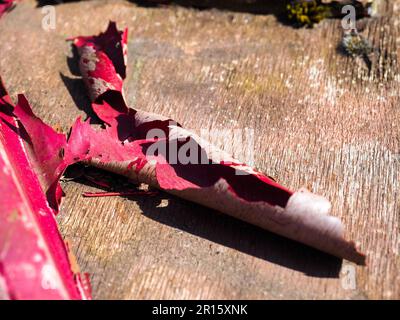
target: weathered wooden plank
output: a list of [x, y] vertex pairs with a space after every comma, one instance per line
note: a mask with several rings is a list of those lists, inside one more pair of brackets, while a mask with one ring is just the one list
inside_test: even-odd
[[[294, 29], [278, 22], [275, 16], [211, 10], [202, 11], [181, 7], [145, 8], [123, 1], [94, 1], [57, 5], [57, 28], [46, 33], [41, 27], [42, 12], [30, 1], [25, 1], [0, 21], [0, 71], [12, 94], [25, 91], [37, 113], [50, 123], [66, 130], [78, 115], [84, 115], [88, 100], [79, 77], [72, 74], [74, 63], [65, 58], [71, 56], [69, 44], [64, 41], [67, 36], [97, 33], [105, 28], [109, 19], [116, 20], [120, 26], [129, 26], [130, 34], [128, 75], [126, 87], [128, 101], [134, 106], [173, 117], [185, 126], [198, 132], [202, 129], [242, 129], [246, 127], [254, 130], [255, 166], [294, 190], [304, 186], [332, 200], [334, 214], [343, 219], [347, 230], [368, 255], [368, 267], [358, 267], [338, 261], [318, 252], [204, 208], [163, 194], [154, 198], [105, 198], [89, 199], [81, 197], [82, 191], [94, 191], [94, 187], [72, 182], [65, 184], [66, 196], [59, 219], [63, 234], [70, 239], [82, 269], [91, 273], [95, 298], [221, 298], [400, 298], [399, 277], [399, 177], [399, 54], [399, 1], [391, 1], [386, 16], [366, 21], [364, 33], [378, 50], [370, 74], [363, 64], [338, 54], [337, 47], [341, 37], [340, 20], [324, 21], [313, 29]], [[239, 139], [233, 140], [228, 135], [217, 137], [215, 142], [240, 159], [247, 159], [248, 154]], [[346, 284], [353, 267], [356, 275], [356, 289], [349, 289]]]

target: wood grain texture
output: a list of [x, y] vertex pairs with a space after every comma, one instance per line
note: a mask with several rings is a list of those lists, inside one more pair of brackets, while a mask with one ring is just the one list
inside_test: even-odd
[[[64, 41], [67, 36], [95, 34], [105, 29], [110, 19], [130, 29], [128, 75], [125, 88], [128, 101], [132, 106], [169, 116], [199, 133], [201, 129], [254, 129], [254, 163], [257, 168], [294, 190], [305, 187], [332, 200], [333, 214], [343, 220], [346, 230], [368, 255], [368, 267], [360, 267], [344, 262], [197, 205], [163, 194], [156, 197], [110, 198], [82, 198], [82, 192], [98, 190], [92, 186], [73, 182], [64, 183], [65, 197], [59, 219], [62, 234], [70, 240], [82, 270], [91, 274], [94, 299], [259, 299], [284, 298], [361, 299], [400, 298], [400, 202], [399, 198], [400, 156], [399, 42], [400, 1], [387, 1], [385, 16], [365, 21], [364, 33], [377, 49], [370, 73], [362, 62], [340, 55], [336, 50], [342, 34], [339, 20], [326, 20], [313, 29], [294, 29], [279, 22], [274, 15], [253, 15], [248, 13], [212, 10], [201, 11], [180, 6], [146, 8], [124, 1], [90, 1], [57, 5], [57, 29], [46, 32], [40, 27], [43, 15], [34, 1], [24, 1], [0, 21], [0, 72], [12, 95], [23, 91], [32, 103], [34, 111], [49, 123], [66, 131], [77, 116], [85, 116], [89, 101], [73, 60], [70, 44]], [[241, 160], [248, 160], [248, 154], [241, 141], [226, 134], [215, 137], [215, 143]], [[347, 272], [355, 267], [356, 289], [345, 287]]]

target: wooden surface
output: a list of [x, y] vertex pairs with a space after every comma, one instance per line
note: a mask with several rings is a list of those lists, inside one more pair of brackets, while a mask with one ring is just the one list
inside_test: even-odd
[[[120, 27], [129, 26], [129, 60], [126, 87], [127, 99], [132, 106], [169, 116], [197, 132], [201, 129], [254, 129], [255, 166], [293, 190], [305, 186], [333, 201], [333, 214], [343, 219], [346, 230], [368, 256], [368, 267], [357, 267], [199, 206], [164, 194], [154, 197], [86, 199], [81, 192], [98, 190], [91, 185], [74, 182], [63, 183], [66, 196], [58, 219], [63, 236], [70, 240], [82, 270], [91, 274], [94, 298], [101, 299], [211, 299], [330, 298], [361, 299], [400, 298], [399, 222], [400, 202], [399, 198], [400, 156], [399, 41], [400, 1], [390, 1], [384, 17], [366, 20], [364, 33], [377, 49], [371, 72], [362, 62], [340, 55], [336, 49], [342, 33], [339, 20], [324, 21], [313, 29], [294, 29], [279, 22], [274, 15], [254, 15], [244, 12], [193, 9], [182, 6], [147, 8], [123, 1], [94, 1], [63, 4], [56, 7], [57, 19], [56, 29], [46, 32], [41, 27], [42, 14], [35, 2], [27, 0], [20, 4], [0, 21], [0, 71], [12, 95], [22, 92], [26, 94], [36, 112], [52, 125], [66, 131], [77, 116], [84, 116], [88, 103], [81, 80], [76, 74], [76, 61], [66, 58], [72, 56], [70, 44], [64, 41], [67, 36], [95, 34], [105, 29], [109, 19], [117, 21]], [[242, 145], [227, 135], [216, 142], [240, 159], [247, 159], [247, 154]], [[354, 270], [356, 285], [353, 289], [345, 285], [349, 271]]]

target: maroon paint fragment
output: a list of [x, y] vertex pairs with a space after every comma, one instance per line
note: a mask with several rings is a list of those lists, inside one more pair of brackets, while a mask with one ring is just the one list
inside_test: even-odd
[[16, 0], [0, 0], [0, 18], [7, 12], [11, 10], [15, 4]]
[[19, 95], [17, 105], [14, 106], [0, 78], [0, 237], [0, 297], [10, 299], [90, 299], [90, 291], [86, 277], [82, 278], [80, 274], [72, 270], [73, 266], [70, 259], [71, 252], [66, 246], [59, 232], [55, 218], [59, 194], [61, 189], [58, 184], [64, 162], [60, 155], [60, 151], [65, 145], [66, 141], [64, 136], [56, 133], [33, 114], [26, 99], [23, 95]]
[[[182, 198], [187, 199], [220, 211], [284, 236], [304, 243], [331, 254], [354, 261], [361, 264], [365, 264], [365, 256], [356, 249], [354, 243], [345, 239], [343, 226], [339, 219], [329, 215], [331, 205], [328, 200], [302, 189], [296, 192], [292, 192], [260, 172], [234, 159], [224, 152], [211, 145], [169, 118], [128, 107], [124, 98], [123, 83], [126, 73], [127, 43], [127, 30], [119, 31], [114, 22], [110, 22], [107, 30], [99, 35], [71, 38], [80, 55], [80, 69], [95, 113], [106, 125], [105, 129], [95, 130], [86, 122], [78, 122], [74, 125], [69, 143], [76, 159], [84, 160], [95, 166], [126, 176], [138, 182], [143, 182]], [[184, 148], [190, 143], [198, 150], [197, 159], [202, 161], [187, 163], [180, 160], [176, 162], [172, 161], [174, 155], [170, 147]], [[148, 153], [155, 145], [163, 143], [168, 147], [156, 153]], [[148, 135], [156, 129], [163, 134], [160, 138]]]

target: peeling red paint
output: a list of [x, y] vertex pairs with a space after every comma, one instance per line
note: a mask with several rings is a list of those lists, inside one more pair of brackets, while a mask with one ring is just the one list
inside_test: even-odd
[[[345, 240], [343, 226], [339, 219], [329, 216], [331, 204], [322, 197], [314, 195], [304, 190], [293, 192], [282, 186], [267, 176], [246, 165], [241, 163], [166, 117], [161, 116], [128, 107], [124, 99], [123, 80], [126, 74], [127, 30], [122, 32], [117, 29], [115, 23], [111, 22], [106, 32], [102, 33], [98, 36], [72, 38], [81, 56], [80, 61], [81, 72], [92, 101], [92, 107], [97, 116], [107, 124], [106, 129], [94, 131], [87, 122], [77, 122], [73, 127], [69, 144], [74, 145], [79, 140], [78, 146], [71, 149], [84, 148], [76, 157], [87, 161], [93, 165], [127, 176], [139, 182], [144, 182], [178, 196], [207, 206], [287, 237], [304, 243], [342, 258], [348, 259], [361, 264], [365, 263], [365, 256], [356, 249], [353, 243]], [[198, 157], [202, 161], [195, 163], [171, 162], [172, 154], [168, 151], [149, 156], [148, 150], [156, 143], [163, 142], [169, 147], [174, 143], [179, 148], [190, 142], [200, 150]], [[158, 130], [165, 135], [161, 138], [147, 137], [153, 128]], [[84, 150], [86, 157], [81, 157]]]
[[[34, 116], [25, 97], [20, 95], [15, 107], [0, 80], [0, 182], [0, 268], [0, 277], [2, 281], [2, 290], [7, 292], [8, 298], [15, 299], [90, 299], [90, 293], [83, 288], [89, 287], [80, 280], [80, 275], [72, 272], [67, 249], [59, 232], [55, 218], [61, 189], [58, 183], [64, 161], [59, 155], [66, 142], [65, 137], [55, 132], [40, 120]], [[53, 207], [52, 208], [47, 199], [51, 199]]]
[[8, 11], [13, 7], [16, 1], [17, 0], [0, 0], [0, 18]]

